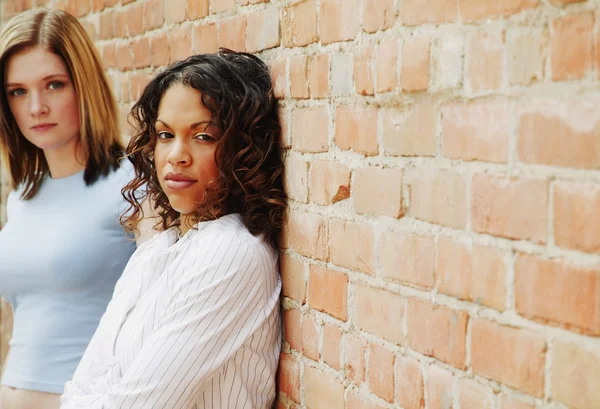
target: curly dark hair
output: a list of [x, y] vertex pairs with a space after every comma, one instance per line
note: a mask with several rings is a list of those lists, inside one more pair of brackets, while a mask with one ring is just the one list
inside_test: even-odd
[[[166, 195], [160, 187], [153, 159], [157, 135], [155, 127], [159, 104], [163, 95], [170, 86], [179, 83], [200, 91], [202, 104], [210, 111], [212, 124], [220, 131], [221, 136], [216, 145], [215, 159], [220, 174], [218, 180], [208, 186], [206, 197], [193, 215], [196, 222], [211, 220], [233, 213], [239, 213], [245, 225], [253, 235], [261, 235], [277, 248], [279, 235], [283, 226], [287, 204], [287, 197], [283, 187], [284, 151], [281, 141], [281, 129], [278, 113], [278, 104], [274, 97], [272, 84], [267, 65], [256, 56], [221, 48], [217, 53], [196, 55], [172, 64], [153, 78], [145, 88], [140, 98], [131, 109], [130, 118], [137, 131], [129, 142], [126, 152], [135, 169], [135, 178], [123, 188], [122, 193], [131, 206], [121, 217], [122, 224], [131, 230], [143, 218], [142, 201], [149, 197], [161, 219], [158, 224], [164, 229], [180, 224], [179, 213], [172, 208]], [[141, 189], [146, 192], [141, 196], [137, 192]]]

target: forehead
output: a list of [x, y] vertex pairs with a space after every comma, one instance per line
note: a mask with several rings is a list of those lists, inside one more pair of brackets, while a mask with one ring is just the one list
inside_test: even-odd
[[5, 72], [5, 81], [23, 83], [39, 81], [41, 79], [49, 75], [53, 75], [57, 74], [68, 75], [68, 70], [62, 58], [56, 54], [40, 46], [34, 46], [19, 51], [10, 56], [7, 62]]
[[177, 123], [183, 125], [187, 125], [201, 121], [207, 121], [211, 119], [211, 112], [203, 105], [201, 100], [202, 96], [201, 92], [189, 86], [184, 85], [180, 83], [175, 83], [168, 88], [164, 93], [161, 98], [158, 109], [158, 118], [173, 126]]

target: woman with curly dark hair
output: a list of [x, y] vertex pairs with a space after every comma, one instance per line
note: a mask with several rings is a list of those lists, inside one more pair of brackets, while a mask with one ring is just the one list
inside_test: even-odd
[[134, 194], [142, 185], [161, 217], [163, 231], [141, 246], [133, 255], [116, 287], [112, 300], [71, 382], [66, 385], [60, 408], [145, 408], [189, 409], [194, 408], [271, 408], [275, 398], [275, 376], [280, 349], [279, 297], [281, 285], [277, 267], [277, 242], [286, 209], [286, 197], [282, 184], [283, 163], [277, 107], [267, 66], [255, 56], [223, 49], [215, 54], [196, 55], [172, 65], [152, 79], [131, 111], [139, 131], [131, 140], [127, 152], [136, 172], [136, 178], [122, 190], [132, 207], [121, 221], [128, 227], [144, 216], [139, 196]]

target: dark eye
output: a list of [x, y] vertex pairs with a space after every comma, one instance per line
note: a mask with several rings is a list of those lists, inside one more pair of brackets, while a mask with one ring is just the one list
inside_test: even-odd
[[213, 136], [207, 133], [202, 133], [195, 135], [194, 138], [200, 140], [210, 142], [210, 141], [214, 141], [215, 139]]
[[7, 93], [11, 96], [20, 96], [25, 95], [26, 91], [22, 88], [18, 88], [11, 90]]
[[49, 89], [59, 89], [63, 88], [65, 84], [63, 82], [59, 81], [53, 81], [49, 83], [48, 86]]
[[169, 132], [165, 131], [162, 131], [157, 133], [157, 138], [160, 139], [166, 139], [173, 138], [173, 134]]

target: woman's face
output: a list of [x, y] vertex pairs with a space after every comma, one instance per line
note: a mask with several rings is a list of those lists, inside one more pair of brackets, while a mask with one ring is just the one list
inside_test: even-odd
[[40, 46], [34, 46], [15, 53], [7, 61], [4, 80], [5, 84], [4, 90], [12, 113], [20, 130], [27, 140], [46, 152], [52, 150], [65, 150], [72, 152], [71, 148], [79, 142], [80, 116], [77, 96], [67, 68], [61, 57]]
[[219, 170], [214, 157], [216, 146], [219, 136], [217, 129], [210, 125], [211, 113], [201, 102], [201, 94], [197, 89], [177, 83], [169, 87], [162, 97], [159, 105], [157, 119], [155, 124], [156, 132], [156, 143], [154, 153], [154, 161], [160, 186], [167, 196], [172, 208], [184, 215], [192, 213], [204, 199], [207, 183], [218, 178]]

